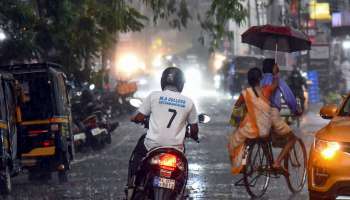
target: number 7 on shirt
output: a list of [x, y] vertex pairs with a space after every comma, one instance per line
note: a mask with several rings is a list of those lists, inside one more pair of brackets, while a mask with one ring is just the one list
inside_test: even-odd
[[172, 115], [169, 122], [167, 126], [167, 128], [170, 128], [173, 121], [177, 114], [177, 111], [173, 109], [171, 109], [167, 110], [171, 113], [172, 113]]

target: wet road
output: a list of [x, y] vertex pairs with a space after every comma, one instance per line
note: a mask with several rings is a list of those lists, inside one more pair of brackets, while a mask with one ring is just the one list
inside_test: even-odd
[[[56, 177], [47, 183], [33, 182], [28, 182], [26, 176], [22, 175], [13, 179], [13, 195], [3, 199], [40, 200], [54, 200], [71, 199], [78, 200], [82, 199], [91, 200], [95, 200], [124, 199], [124, 188], [127, 172], [128, 158], [138, 138], [145, 132], [143, 128], [128, 122], [128, 116], [121, 119], [121, 125], [117, 130], [113, 136], [113, 143], [100, 152], [90, 152], [86, 154], [77, 154], [77, 158], [74, 162], [69, 178], [69, 183], [59, 185]], [[190, 191], [190, 199], [250, 199], [243, 187], [237, 187], [233, 185], [240, 177], [233, 177], [230, 173], [230, 166], [226, 149], [226, 138], [228, 134], [232, 129], [227, 123], [232, 102], [224, 99], [220, 100], [213, 98], [205, 102], [201, 101], [198, 110], [211, 115], [212, 119], [211, 123], [200, 126], [201, 144], [189, 141], [187, 143], [187, 156], [189, 160], [190, 176], [188, 187]], [[267, 193], [263, 199], [308, 199], [306, 186], [301, 193], [293, 196], [289, 191], [284, 178], [272, 180]], [[297, 130], [299, 136], [301, 136], [308, 147], [311, 145], [314, 131], [326, 123], [318, 117], [314, 112], [310, 112], [303, 120], [301, 129]]]

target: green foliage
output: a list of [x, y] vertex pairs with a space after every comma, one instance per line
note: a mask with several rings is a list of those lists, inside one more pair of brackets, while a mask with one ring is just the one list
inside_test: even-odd
[[68, 72], [75, 74], [78, 79], [86, 80], [90, 79], [91, 71], [91, 67], [101, 54], [103, 50], [113, 47], [116, 43], [116, 37], [118, 32], [140, 31], [144, 27], [143, 22], [147, 19], [136, 10], [120, 0], [34, 0], [30, 1], [10, 0], [1, 0], [0, 5], [0, 20], [1, 28], [5, 31], [7, 38], [0, 46], [0, 58], [2, 64], [13, 62], [21, 62], [33, 59], [56, 62], [62, 64]]
[[153, 21], [156, 25], [159, 19], [165, 19], [169, 22], [170, 27], [180, 29], [187, 26], [188, 20], [190, 20], [191, 16], [188, 9], [186, 0], [139, 0], [142, 2], [147, 6], [152, 9], [153, 13]]
[[[202, 29], [207, 32], [210, 36], [211, 40], [211, 51], [218, 47], [220, 41], [226, 38], [233, 41], [233, 33], [227, 29], [228, 23], [231, 20], [239, 24], [240, 25], [245, 22], [248, 13], [242, 4], [243, 0], [212, 0], [211, 6], [206, 12], [205, 17], [197, 15], [197, 19], [200, 21]], [[192, 17], [188, 8], [186, 0], [140, 0], [147, 6], [151, 8], [154, 14], [153, 20], [156, 24], [159, 19], [166, 19], [171, 27], [180, 29], [187, 26], [188, 22]], [[198, 39], [204, 44], [204, 38], [203, 36]]]
[[35, 58], [38, 54], [38, 49], [35, 44], [35, 38], [36, 34], [35, 27], [37, 20], [33, 8], [30, 4], [21, 3], [20, 1], [12, 0], [0, 0], [0, 27], [6, 32], [7, 39], [1, 43], [0, 63], [6, 63], [5, 60], [16, 60], [20, 59], [23, 60], [24, 58], [29, 59]]
[[[92, 69], [95, 61], [104, 52], [116, 44], [117, 34], [121, 32], [139, 31], [143, 29], [148, 18], [143, 15], [126, 0], [5, 0], [0, 0], [0, 28], [5, 31], [7, 39], [0, 43], [0, 64], [7, 64], [13, 62], [21, 62], [35, 60], [51, 61], [59, 63], [65, 67], [67, 72], [75, 74], [77, 79], [86, 80], [91, 79]], [[228, 32], [225, 27], [230, 19], [241, 23], [247, 13], [238, 0], [213, 0], [212, 4], [205, 17], [201, 22], [203, 29], [210, 33], [213, 40], [212, 46], [216, 47], [217, 41], [225, 37], [232, 39], [232, 33]], [[153, 10], [153, 22], [157, 23], [160, 19], [166, 20], [172, 28], [182, 29], [186, 27], [191, 17], [186, 0], [138, 0], [138, 2]]]
[[[247, 15], [247, 11], [241, 3], [244, 0], [213, 0], [210, 9], [206, 12], [206, 16], [203, 21], [201, 16], [198, 16], [198, 19], [201, 23], [202, 28], [210, 34], [211, 40], [211, 45], [212, 50], [218, 47], [219, 41], [227, 38], [232, 41], [233, 37], [233, 32], [229, 31], [227, 27], [230, 20], [232, 20], [240, 25], [244, 23]], [[204, 39], [199, 39], [202, 40]]]

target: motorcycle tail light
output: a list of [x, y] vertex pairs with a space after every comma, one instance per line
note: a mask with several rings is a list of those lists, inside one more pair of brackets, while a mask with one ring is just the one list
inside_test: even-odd
[[39, 145], [43, 147], [47, 147], [54, 146], [54, 141], [52, 140], [48, 140], [40, 142], [40, 144]]
[[160, 156], [160, 160], [159, 164], [160, 168], [172, 171], [174, 171], [177, 166], [177, 157], [175, 155], [169, 154], [163, 154]]
[[184, 169], [184, 165], [182, 161], [175, 155], [166, 153], [164, 153], [154, 157], [150, 160], [150, 164], [153, 165], [157, 165], [162, 169], [171, 171], [175, 171], [176, 168], [180, 169], [182, 172]]
[[83, 122], [85, 126], [89, 127], [90, 128], [97, 128], [97, 118], [95, 117], [91, 117], [93, 118], [90, 118], [86, 120]]

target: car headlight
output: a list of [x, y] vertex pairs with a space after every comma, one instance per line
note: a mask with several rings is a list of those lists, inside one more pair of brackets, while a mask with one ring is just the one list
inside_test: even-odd
[[328, 160], [333, 158], [337, 151], [339, 151], [341, 147], [339, 143], [338, 142], [315, 139], [314, 145], [315, 151], [319, 152], [323, 158]]
[[118, 58], [116, 65], [116, 69], [117, 75], [121, 76], [125, 76], [128, 77], [136, 73], [141, 70], [145, 70], [146, 65], [145, 64], [142, 59], [140, 59], [137, 55], [132, 53], [127, 53], [129, 54], [125, 54]]

